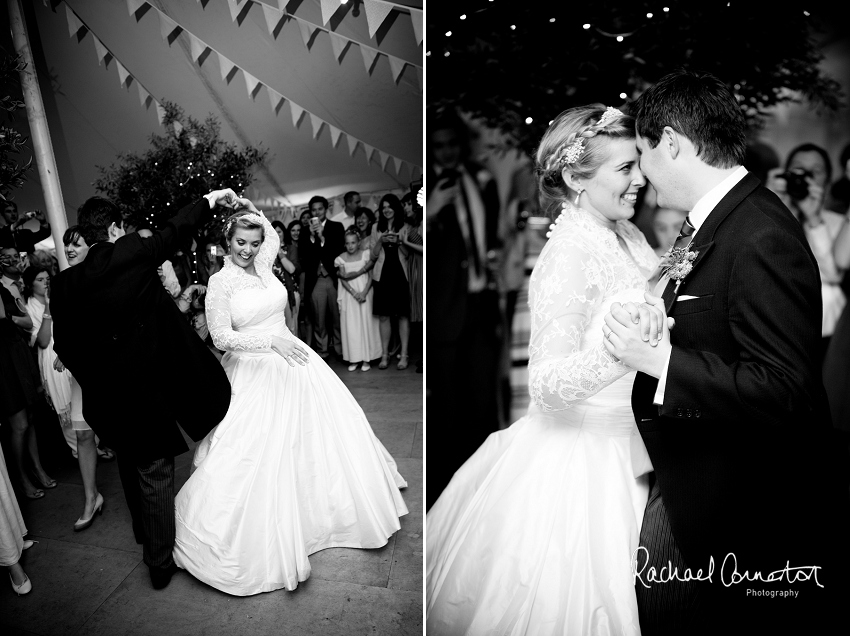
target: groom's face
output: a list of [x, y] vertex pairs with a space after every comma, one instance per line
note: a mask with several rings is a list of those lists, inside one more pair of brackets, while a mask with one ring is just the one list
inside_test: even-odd
[[669, 202], [664, 199], [668, 194], [665, 187], [666, 184], [663, 175], [665, 170], [662, 143], [660, 143], [653, 149], [648, 140], [637, 134], [636, 139], [637, 150], [640, 158], [639, 163], [640, 169], [647, 181], [653, 185], [657, 193], [657, 203], [658, 207], [670, 207]]

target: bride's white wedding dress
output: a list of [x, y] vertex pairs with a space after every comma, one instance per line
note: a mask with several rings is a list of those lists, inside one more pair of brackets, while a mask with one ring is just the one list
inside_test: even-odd
[[[207, 319], [213, 342], [225, 352], [222, 362], [232, 386], [232, 401], [226, 417], [196, 448], [191, 476], [176, 497], [176, 525], [175, 563], [205, 583], [230, 594], [242, 596], [284, 588], [291, 590], [310, 576], [309, 554], [331, 547], [379, 548], [400, 528], [399, 517], [408, 511], [398, 489], [407, 486], [391, 456], [373, 433], [364, 412], [339, 378], [312, 349], [290, 333], [285, 323], [286, 290], [270, 270], [280, 242], [271, 224], [263, 217], [265, 240], [254, 262], [258, 276], [249, 274], [226, 258], [224, 268], [210, 278], [206, 301]], [[292, 366], [270, 348], [272, 334], [296, 341], [309, 353], [309, 364]]]
[[631, 635], [640, 633], [630, 559], [638, 544], [639, 531], [648, 494], [650, 462], [633, 417], [630, 398], [635, 372], [612, 358], [602, 345], [602, 321], [612, 302], [642, 301], [648, 275], [655, 269], [658, 259], [638, 229], [629, 221], [618, 221], [616, 233], [598, 223], [588, 212], [567, 204], [538, 260], [530, 280], [531, 337], [529, 371], [531, 402], [527, 415], [503, 431], [493, 433], [456, 474], [426, 517], [426, 552], [427, 634], [432, 635]]

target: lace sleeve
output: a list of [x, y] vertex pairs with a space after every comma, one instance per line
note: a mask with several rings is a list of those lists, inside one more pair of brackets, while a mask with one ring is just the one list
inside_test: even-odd
[[270, 335], [250, 335], [239, 333], [233, 329], [231, 317], [231, 299], [233, 292], [233, 281], [225, 270], [214, 275], [210, 278], [206, 296], [206, 309], [207, 325], [214, 344], [221, 351], [270, 351], [272, 339]]
[[599, 256], [583, 249], [567, 236], [563, 234], [545, 247], [532, 276], [530, 292], [531, 332], [529, 374], [530, 395], [535, 404], [544, 411], [565, 410], [575, 403], [592, 396], [631, 370], [608, 354], [601, 341], [602, 333], [587, 332], [593, 311], [599, 311], [607, 274]]
[[262, 220], [264, 231], [264, 240], [256, 257], [256, 261], [268, 268], [271, 269], [280, 248], [280, 239], [274, 228], [264, 214], [260, 210], [259, 215]]

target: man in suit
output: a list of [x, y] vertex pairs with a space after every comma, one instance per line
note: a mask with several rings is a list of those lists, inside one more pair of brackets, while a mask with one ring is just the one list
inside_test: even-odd
[[426, 226], [428, 261], [426, 326], [428, 347], [427, 402], [429, 429], [434, 439], [440, 439], [439, 452], [428, 457], [427, 508], [432, 505], [458, 468], [499, 425], [498, 365], [500, 352], [502, 315], [494, 275], [497, 266], [498, 230], [500, 205], [496, 183], [489, 172], [469, 160], [468, 130], [464, 122], [455, 114], [444, 114], [428, 122], [430, 162], [428, 182], [430, 189], [426, 203]]
[[[745, 120], [734, 96], [722, 82], [708, 74], [680, 71], [667, 76], [645, 92], [635, 106], [641, 169], [658, 192], [658, 205], [689, 212], [676, 246], [693, 260], [660, 280], [661, 299], [650, 295], [646, 306], [613, 305], [604, 327], [607, 351], [638, 371], [632, 397], [636, 422], [655, 469], [634, 565], [641, 626], [643, 634], [725, 633], [734, 617], [735, 632], [822, 633], [836, 616], [836, 601], [846, 592], [848, 485], [839, 446], [831, 442], [830, 420], [817, 357], [821, 326], [821, 298], [817, 264], [802, 229], [779, 199], [742, 166], [746, 145]], [[658, 343], [643, 341], [638, 320], [655, 311], [666, 324], [665, 308], [676, 324]], [[753, 577], [758, 570], [766, 581], [735, 577], [735, 571]]]
[[[337, 269], [333, 262], [344, 250], [344, 229], [342, 224], [327, 218], [328, 202], [324, 197], [315, 196], [310, 199], [309, 205], [311, 217], [308, 227], [309, 232], [302, 242], [305, 276], [306, 296], [311, 299], [314, 338], [316, 350], [323, 359], [329, 356], [331, 346], [338, 357], [342, 357], [342, 349], [339, 310], [337, 302]], [[332, 321], [333, 343], [329, 343], [328, 318]]]
[[106, 444], [117, 451], [120, 474], [137, 542], [142, 543], [153, 586], [158, 589], [166, 586], [176, 568], [172, 558], [175, 534], [174, 501], [174, 456], [189, 450], [177, 424], [194, 440], [200, 440], [225, 417], [230, 401], [230, 384], [222, 367], [184, 319], [158, 279], [157, 267], [190, 241], [194, 229], [210, 218], [212, 207], [236, 199], [231, 189], [213, 192], [181, 210], [147, 240], [134, 233], [125, 236], [120, 209], [105, 198], [93, 197], [82, 204], [78, 214], [80, 233], [90, 247], [85, 261], [58, 274], [51, 283], [51, 308], [54, 321], [55, 352], [83, 388], [85, 420]]

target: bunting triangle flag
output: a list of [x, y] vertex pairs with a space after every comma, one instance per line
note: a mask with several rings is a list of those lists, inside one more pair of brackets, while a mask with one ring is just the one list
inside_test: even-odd
[[173, 123], [173, 127], [175, 134], [175, 135], [179, 135], [181, 131], [182, 133], [183, 127], [181, 123], [175, 120]]
[[358, 140], [354, 138], [350, 135], [346, 133], [350, 156], [353, 156], [359, 142]]
[[188, 32], [187, 33], [189, 36], [190, 41], [191, 57], [194, 62], [199, 63], [199, 59], [208, 48], [206, 44], [194, 35]]
[[401, 59], [392, 56], [388, 56], [394, 82], [397, 84], [400, 76], [407, 62]]
[[100, 65], [103, 61], [110, 53], [99, 39], [93, 35], [94, 43], [95, 46], [99, 64]]
[[130, 77], [130, 73], [120, 62], [116, 60], [117, 67], [119, 76], [120, 84], [123, 87], [127, 81], [128, 77]]
[[69, 29], [69, 37], [74, 37], [84, 26], [82, 22], [77, 17], [66, 3], [66, 12]]
[[336, 58], [341, 64], [341, 59], [347, 47], [352, 41], [329, 31], [328, 33], [330, 37], [332, 46]]
[[227, 78], [230, 74], [235, 65], [234, 63], [220, 53], [217, 53], [220, 63], [221, 72], [222, 80], [226, 82]]
[[378, 52], [377, 50], [360, 44], [359, 47], [361, 51], [366, 69], [367, 74], [371, 75]]
[[160, 23], [160, 30], [162, 38], [167, 41], [173, 32], [177, 29], [183, 29], [175, 21], [160, 11], [159, 13]]
[[375, 34], [383, 22], [392, 10], [392, 5], [374, 0], [362, 0], [365, 7], [370, 37], [374, 38]]
[[138, 92], [139, 92], [140, 102], [143, 107], [148, 108], [149, 102], [152, 98], [148, 92], [141, 84], [137, 82]]
[[146, 0], [127, 0], [127, 4], [130, 16], [134, 16], [140, 7], [147, 3]]
[[269, 31], [270, 35], [274, 36], [274, 30], [286, 14], [282, 11], [264, 3], [260, 3], [262, 7], [264, 15]]
[[321, 119], [312, 113], [309, 113], [310, 117], [312, 126], [313, 134], [313, 138], [316, 139], [320, 131], [325, 122]]
[[290, 100], [289, 102], [291, 108], [293, 125], [297, 128], [305, 110]]
[[309, 42], [316, 27], [310, 23], [306, 22], [303, 20], [298, 20], [298, 21], [304, 44], [309, 48]]
[[240, 8], [236, 0], [227, 0], [232, 18], [232, 21], [236, 21], [240, 12]]
[[396, 174], [399, 175], [401, 174], [401, 171], [404, 164], [403, 160], [397, 157], [393, 157]]
[[284, 98], [281, 94], [267, 86], [267, 91], [269, 95], [271, 106], [274, 112], [277, 113], [281, 107]]
[[371, 162], [372, 155], [374, 151], [374, 147], [373, 147], [369, 145], [364, 142], [363, 144], [366, 154], [366, 158], [367, 164], [370, 164]]
[[158, 102], [156, 102], [156, 109], [158, 120], [160, 125], [162, 125], [166, 114], [164, 107]]
[[418, 45], [421, 45], [423, 40], [423, 12], [412, 9], [410, 13], [413, 27], [416, 40]]
[[423, 89], [423, 71], [422, 67], [417, 66], [416, 69], [417, 77], [420, 91], [424, 90]]
[[253, 99], [255, 95], [255, 92], [258, 88], [260, 81], [255, 77], [243, 69], [242, 68], [245, 79], [246, 86], [249, 96]]
[[388, 153], [380, 150], [378, 150], [380, 158], [381, 166], [383, 170], [386, 170], [386, 165], [388, 161], [389, 157]]
[[335, 148], [337, 147], [341, 134], [341, 130], [329, 124], [328, 125], [330, 130], [332, 143], [332, 147]]
[[340, 8], [341, 4], [339, 0], [321, 0], [321, 8], [323, 24], [325, 27], [336, 11]]

